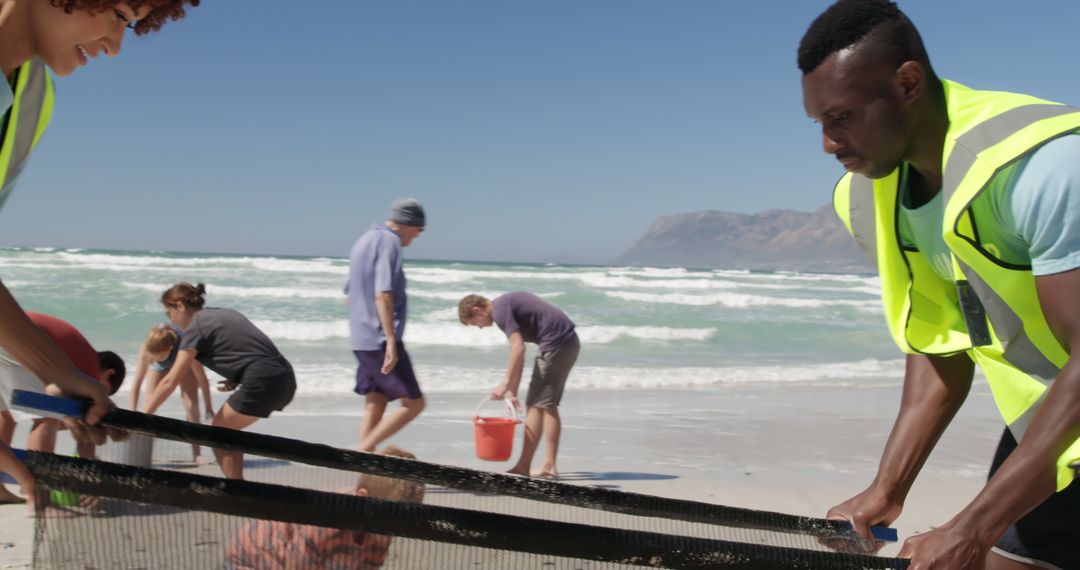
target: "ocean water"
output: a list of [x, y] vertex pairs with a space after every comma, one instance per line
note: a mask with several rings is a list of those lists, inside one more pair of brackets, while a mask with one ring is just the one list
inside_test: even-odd
[[[408, 260], [406, 264], [410, 313], [404, 338], [425, 393], [484, 393], [500, 381], [507, 358], [505, 337], [495, 328], [481, 330], [459, 324], [455, 304], [465, 294], [478, 293], [491, 297], [511, 291], [532, 291], [563, 309], [575, 322], [584, 347], [572, 377], [574, 390], [719, 390], [733, 386], [781, 390], [791, 385], [862, 389], [900, 384], [903, 363], [887, 335], [878, 299], [880, 284], [876, 276], [613, 266], [577, 266]], [[350, 393], [356, 366], [348, 345], [347, 317], [342, 287], [348, 273], [348, 260], [336, 258], [236, 255], [0, 247], [0, 277], [25, 308], [56, 315], [77, 325], [97, 348], [117, 351], [132, 365], [147, 329], [165, 318], [158, 296], [176, 281], [206, 282], [208, 305], [234, 308], [247, 316], [270, 337], [293, 364], [298, 376], [298, 396], [286, 413], [312, 412], [304, 402], [320, 402], [321, 410], [338, 395]]]
[[[429, 403], [424, 412], [391, 440], [428, 461], [498, 471], [509, 465], [480, 461], [474, 453], [472, 417], [482, 406], [494, 416], [501, 408], [484, 397], [502, 378], [509, 351], [499, 330], [462, 326], [456, 318], [456, 302], [467, 293], [498, 294], [519, 290], [535, 292], [565, 310], [577, 324], [583, 347], [560, 409], [564, 421], [559, 453], [559, 470], [613, 488], [818, 516], [871, 481], [899, 404], [904, 362], [888, 336], [880, 307], [878, 278], [864, 275], [429, 261], [406, 262], [410, 313], [405, 339]], [[355, 446], [364, 400], [351, 392], [356, 365], [348, 346], [345, 299], [341, 291], [349, 268], [345, 259], [36, 248], [0, 248], [0, 276], [24, 307], [66, 318], [80, 328], [97, 348], [116, 350], [132, 365], [148, 328], [164, 320], [160, 293], [179, 280], [207, 283], [209, 305], [236, 308], [262, 328], [295, 366], [299, 392], [286, 410], [256, 424], [250, 430], [341, 447]], [[937, 447], [909, 501], [908, 532], [920, 531], [949, 518], [981, 485], [1002, 424], [982, 378]], [[181, 456], [189, 452], [185, 445], [159, 442], [156, 452]], [[164, 415], [183, 417], [178, 396], [161, 408]], [[128, 405], [130, 377], [114, 402]], [[30, 422], [21, 422], [15, 441], [23, 442]], [[59, 451], [72, 452], [70, 438], [60, 438]]]

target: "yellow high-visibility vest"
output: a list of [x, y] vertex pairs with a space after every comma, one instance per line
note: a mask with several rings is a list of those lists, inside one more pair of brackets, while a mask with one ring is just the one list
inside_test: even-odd
[[[901, 248], [898, 224], [899, 206], [899, 169], [884, 178], [873, 180], [850, 172], [841, 179], [834, 191], [834, 209], [863, 251], [877, 262], [881, 279], [884, 310], [893, 339], [904, 352], [943, 356], [966, 351], [985, 373], [1001, 415], [1019, 441], [1046, 392], [1068, 359], [1068, 351], [1054, 336], [1040, 308], [1031, 267], [1013, 265], [998, 258], [980, 242], [976, 227], [987, 228], [996, 223], [994, 219], [975, 219], [973, 204], [984, 197], [984, 191], [998, 172], [1054, 138], [1080, 132], [1080, 109], [1019, 94], [972, 90], [955, 82], [943, 81], [949, 120], [943, 152], [943, 197], [945, 205], [942, 232], [953, 258], [954, 282], [938, 276], [920, 252]], [[1057, 489], [1064, 489], [1076, 475], [1073, 465], [1080, 460], [1080, 439], [1057, 460]]]
[[45, 131], [51, 118], [54, 105], [54, 88], [52, 80], [43, 61], [36, 58], [23, 64], [15, 72], [13, 89], [14, 101], [4, 118], [4, 128], [0, 136], [0, 205], [7, 199], [9, 183], [18, 174]]

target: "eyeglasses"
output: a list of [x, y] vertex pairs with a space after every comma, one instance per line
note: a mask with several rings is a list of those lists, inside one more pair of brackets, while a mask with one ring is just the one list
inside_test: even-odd
[[129, 17], [118, 9], [114, 9], [114, 14], [118, 22], [124, 24], [124, 27], [128, 29], [135, 30], [139, 22], [140, 21]]

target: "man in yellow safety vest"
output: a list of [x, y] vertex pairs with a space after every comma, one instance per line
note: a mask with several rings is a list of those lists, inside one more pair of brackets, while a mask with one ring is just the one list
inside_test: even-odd
[[834, 206], [848, 230], [879, 268], [885, 315], [894, 340], [907, 355], [902, 403], [875, 478], [866, 490], [829, 511], [828, 517], [849, 519], [860, 534], [869, 538], [869, 525], [890, 523], [900, 515], [907, 493], [933, 447], [968, 394], [976, 363], [986, 376], [1006, 426], [987, 485], [971, 503], [943, 526], [908, 540], [899, 555], [912, 558], [911, 569], [1012, 568], [1080, 568], [1080, 486], [1071, 484], [1080, 455], [1080, 363], [1069, 359], [1080, 344], [1080, 109], [1012, 93], [978, 91], [936, 77], [916, 28], [894, 3], [884, 0], [838, 0], [812, 23], [798, 46], [805, 112], [822, 126], [824, 151], [836, 157], [848, 172], [835, 187]]

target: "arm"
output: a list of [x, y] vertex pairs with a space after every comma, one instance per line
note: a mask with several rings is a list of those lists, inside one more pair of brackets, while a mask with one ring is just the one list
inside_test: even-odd
[[[899, 555], [913, 558], [913, 569], [926, 567], [914, 565], [923, 559], [935, 559], [952, 564], [944, 567], [961, 567], [981, 559], [1010, 525], [1051, 496], [1057, 487], [1056, 465], [1059, 458], [1080, 436], [1080, 363], [1070, 357], [1056, 378], [1018, 446], [973, 501], [943, 527], [907, 541]], [[1036, 277], [1036, 286], [1043, 313], [1059, 342], [1072, 354], [1080, 354], [1080, 306], [1074, 301], [1080, 289], [1080, 268], [1062, 273]]]
[[[62, 351], [39, 329], [33, 324], [4, 285], [0, 282], [0, 345], [18, 362], [36, 377], [48, 383], [54, 384], [66, 395], [88, 398], [93, 402], [85, 415], [85, 422], [92, 425], [97, 423], [113, 406], [103, 385], [79, 372]], [[91, 438], [97, 443], [104, 443], [104, 434], [93, 431], [88, 432], [85, 427], [66, 421], [76, 438]]]
[[154, 391], [147, 399], [143, 412], [152, 415], [168, 398], [178, 385], [182, 375], [188, 371], [195, 358], [196, 351], [192, 349], [184, 349], [178, 351], [174, 364], [166, 376], [159, 381]]
[[867, 490], [828, 511], [827, 518], [849, 520], [858, 534], [865, 538], [872, 538], [869, 526], [877, 524], [889, 525], [901, 514], [905, 499], [919, 472], [936, 443], [966, 398], [972, 382], [975, 365], [965, 353], [948, 357], [933, 357], [922, 355], [907, 355], [903, 394], [899, 412], [887, 442], [876, 477]]
[[206, 374], [204, 366], [196, 360], [192, 360], [191, 369], [196, 378], [199, 388], [204, 400], [206, 413], [207, 417], [207, 421], [211, 420], [214, 414], [214, 410], [211, 397], [211, 393], [209, 385], [209, 380]]
[[382, 329], [386, 339], [386, 348], [384, 362], [381, 370], [382, 374], [387, 374], [395, 368], [398, 358], [396, 351], [396, 332], [394, 326], [394, 301], [392, 291], [381, 291], [376, 294], [375, 301], [377, 311]]
[[143, 345], [140, 349], [133, 380], [133, 384], [130, 399], [130, 409], [137, 410], [139, 397], [142, 384], [149, 367], [150, 356]]
[[517, 394], [523, 371], [525, 356], [525, 344], [522, 336], [520, 332], [516, 331], [509, 335], [508, 339], [510, 344], [510, 353], [507, 368], [503, 382], [491, 392], [492, 399], [503, 399], [506, 393], [510, 394], [512, 399], [516, 405]]

